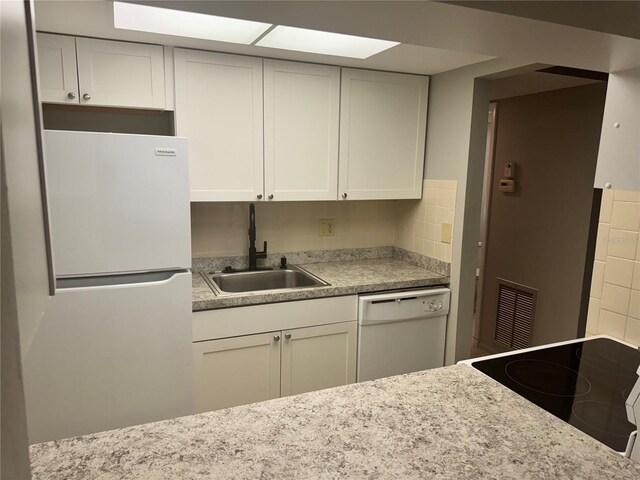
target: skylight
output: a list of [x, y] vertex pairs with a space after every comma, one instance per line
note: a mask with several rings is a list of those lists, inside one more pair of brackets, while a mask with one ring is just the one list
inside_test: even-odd
[[278, 25], [257, 42], [257, 46], [321, 54], [364, 59], [400, 44], [397, 42], [328, 32]]
[[193, 38], [241, 44], [251, 44], [272, 26], [271, 24], [217, 16], [157, 7], [120, 2], [115, 1], [114, 6], [114, 27], [120, 29], [131, 30]]

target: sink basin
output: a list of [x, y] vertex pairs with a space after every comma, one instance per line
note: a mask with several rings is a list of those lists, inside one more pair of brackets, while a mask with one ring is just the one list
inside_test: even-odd
[[220, 273], [206, 274], [205, 276], [209, 283], [218, 294], [234, 294], [270, 290], [285, 290], [303, 288], [326, 286], [328, 283], [299, 268], [290, 267], [286, 269], [279, 269], [259, 271], [251, 271], [228, 273]]

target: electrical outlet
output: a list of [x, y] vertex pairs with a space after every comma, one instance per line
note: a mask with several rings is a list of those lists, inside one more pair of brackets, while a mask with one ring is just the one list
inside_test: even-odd
[[335, 236], [335, 219], [331, 218], [326, 219], [319, 219], [319, 236]]

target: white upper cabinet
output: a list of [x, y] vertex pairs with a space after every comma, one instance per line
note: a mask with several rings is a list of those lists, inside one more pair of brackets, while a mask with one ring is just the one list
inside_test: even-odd
[[75, 104], [128, 108], [165, 109], [165, 94], [164, 54], [162, 46], [92, 39], [69, 36], [38, 33], [38, 59], [42, 102], [52, 103]]
[[164, 61], [162, 46], [82, 38], [76, 38], [80, 99], [81, 104], [118, 107], [165, 109]]
[[340, 99], [340, 68], [336, 67], [272, 60], [264, 60], [264, 128], [265, 194], [268, 200], [278, 201], [305, 200], [336, 200], [337, 194], [339, 117]]
[[79, 104], [77, 69], [76, 64], [76, 46], [74, 37], [39, 33], [37, 34], [39, 74], [40, 78], [41, 98], [43, 102], [67, 104]]
[[428, 78], [422, 76], [351, 69], [344, 68], [342, 72], [340, 131], [339, 197], [348, 200], [420, 198], [422, 189], [428, 89]]
[[179, 49], [175, 49], [175, 99], [177, 135], [189, 138], [191, 201], [252, 201], [261, 199], [263, 194], [263, 112], [262, 89], [262, 59], [249, 57]]

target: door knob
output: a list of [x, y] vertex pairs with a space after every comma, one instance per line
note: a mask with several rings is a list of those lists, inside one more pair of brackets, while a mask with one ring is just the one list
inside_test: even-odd
[[345, 199], [347, 198], [347, 194], [346, 192], [342, 194], [342, 198]]
[[268, 197], [269, 200], [271, 200], [275, 197], [274, 196], [273, 194], [269, 194]]
[[280, 340], [280, 336], [278, 335], [274, 335], [273, 338], [274, 341], [277, 342]]
[[73, 92], [69, 92], [67, 95], [68, 99], [73, 100], [76, 98], [76, 94]]
[[262, 194], [258, 194], [257, 197], [258, 201], [259, 200], [263, 198], [263, 195]]
[[86, 92], [83, 96], [83, 98], [85, 101], [89, 101], [91, 99], [91, 95], [87, 93]]
[[291, 333], [287, 332], [286, 334], [285, 332], [285, 337], [287, 340], [291, 339], [292, 336]]

